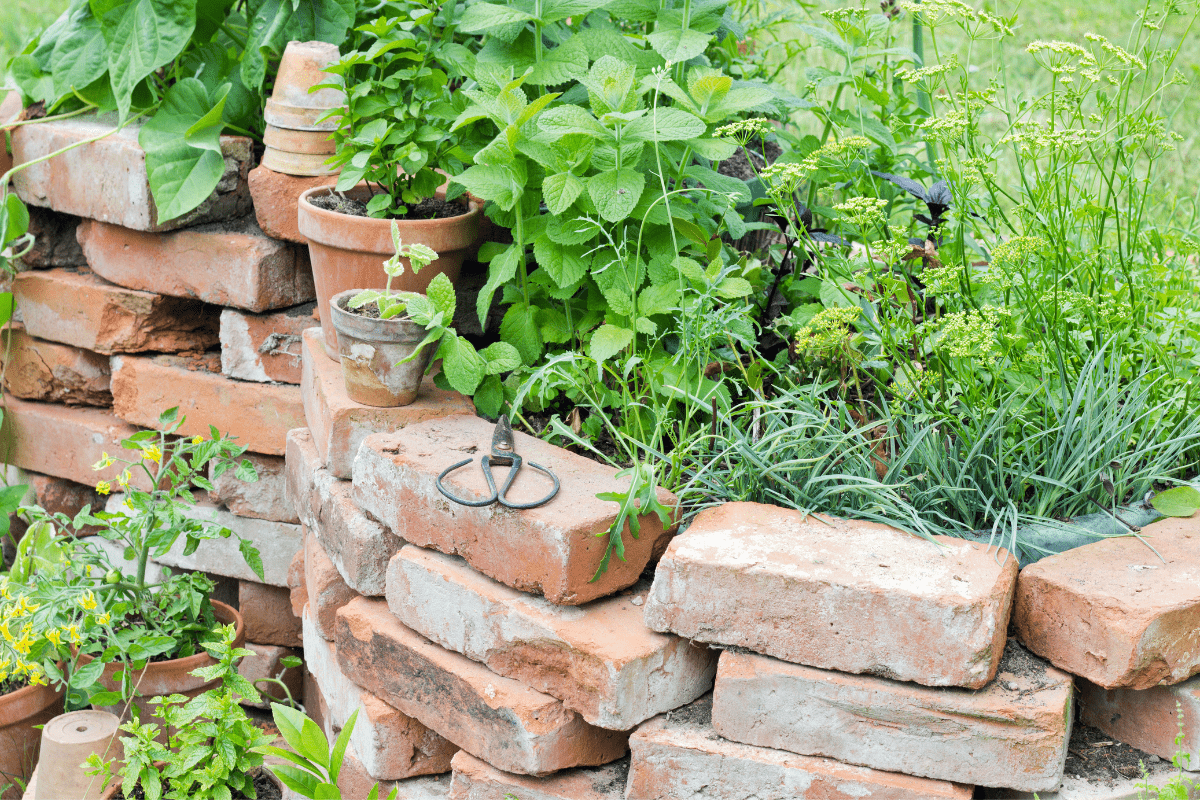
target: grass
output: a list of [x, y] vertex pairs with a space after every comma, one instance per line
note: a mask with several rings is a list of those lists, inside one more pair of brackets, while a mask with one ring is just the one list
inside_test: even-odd
[[26, 41], [54, 20], [68, 5], [67, 0], [5, 0], [0, 6], [0, 65], [4, 64], [13, 55], [20, 51]]

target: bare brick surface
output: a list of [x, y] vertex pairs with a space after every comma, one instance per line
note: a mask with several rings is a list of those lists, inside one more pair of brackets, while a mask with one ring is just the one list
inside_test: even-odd
[[718, 652], [676, 637], [649, 631], [642, 622], [642, 604], [649, 585], [639, 583], [628, 593], [576, 607], [557, 606], [505, 586], [475, 572], [462, 559], [409, 545], [392, 558], [388, 571], [387, 596], [390, 609], [407, 626], [436, 643], [558, 699], [593, 725], [624, 731], [657, 714], [684, 705], [711, 690]]
[[58, 342], [101, 353], [158, 351], [171, 352], [186, 350], [203, 351], [218, 343], [219, 316], [216, 309], [194, 300], [168, 297], [114, 286], [84, 268], [25, 271], [14, 278], [13, 290], [28, 334], [43, 340]]
[[285, 459], [280, 456], [271, 456], [254, 453], [245, 453], [239, 460], [249, 460], [255, 468], [258, 480], [250, 482], [239, 480], [236, 476], [236, 470], [229, 470], [218, 476], [214, 475], [215, 470], [210, 468], [210, 476], [216, 491], [211, 494], [213, 500], [224, 505], [236, 515], [285, 522], [300, 522], [295, 510], [286, 495]]
[[1061, 668], [1106, 688], [1124, 687], [1138, 689], [1182, 682], [1200, 670], [1200, 517], [1161, 520], [1145, 527], [1138, 538], [1109, 538], [1043, 559], [1021, 571], [1013, 614], [1018, 637], [1029, 648]]
[[304, 575], [307, 599], [314, 627], [325, 640], [332, 641], [336, 638], [336, 614], [339, 609], [360, 595], [347, 585], [335, 565], [328, 557], [315, 535], [309, 530], [305, 538], [304, 559]]
[[325, 701], [327, 721], [334, 730], [340, 731], [354, 711], [358, 711], [355, 727], [351, 734], [351, 743], [361, 758], [364, 770], [376, 779], [398, 779], [421, 775], [444, 773], [450, 769], [450, 761], [458, 748], [417, 720], [403, 713], [355, 683], [341, 672], [338, 662], [336, 645], [323, 639], [316, 629], [311, 614], [306, 612], [304, 626], [306, 634], [308, 666]]
[[323, 462], [337, 479], [351, 479], [354, 458], [361, 443], [368, 435], [385, 431], [393, 431], [418, 422], [453, 415], [474, 415], [474, 408], [471, 400], [455, 392], [436, 389], [431, 378], [426, 378], [414, 403], [396, 408], [379, 408], [362, 405], [350, 400], [345, 390], [340, 364], [328, 358], [324, 353], [320, 328], [308, 328], [303, 335], [302, 391], [307, 422]]
[[523, 800], [624, 800], [626, 779], [629, 766], [628, 759], [597, 767], [583, 767], [566, 770], [544, 777], [516, 775], [499, 770], [464, 751], [459, 751], [452, 760], [453, 775], [449, 800], [497, 800], [511, 794]]
[[118, 285], [173, 296], [194, 298], [221, 306], [232, 306], [257, 312], [297, 305], [315, 299], [315, 288], [306, 249], [266, 237], [251, 216], [232, 221], [205, 225], [166, 233], [149, 233], [86, 219], [78, 228], [78, 238], [89, 266], [96, 274]]
[[[1200, 676], [1183, 683], [1140, 690], [1121, 688], [1107, 690], [1083, 679], [1077, 681], [1081, 719], [1084, 723], [1100, 729], [1113, 738], [1170, 761], [1178, 752], [1188, 755], [1190, 768], [1200, 769]], [[1177, 745], [1176, 738], [1181, 732], [1184, 739]]]
[[240, 380], [300, 384], [302, 375], [301, 336], [304, 330], [314, 324], [315, 303], [307, 303], [278, 311], [258, 314], [227, 308], [222, 311], [220, 331], [222, 373]]
[[657, 569], [645, 616], [647, 626], [697, 640], [742, 647], [789, 661], [852, 673], [869, 673], [927, 685], [978, 688], [992, 679], [1003, 650], [1018, 565], [1006, 552], [945, 536], [932, 543], [880, 524], [820, 517], [758, 503], [731, 503], [701, 512], [684, 535], [674, 538]]
[[803, 800], [970, 800], [973, 787], [845, 764], [831, 759], [813, 757], [728, 741], [715, 734], [711, 722], [712, 697], [706, 697], [678, 711], [657, 717], [639, 727], [630, 738], [631, 764], [626, 800]]
[[359, 597], [337, 612], [337, 654], [344, 674], [401, 711], [410, 714], [457, 745], [498, 768], [520, 774], [543, 774], [575, 766], [591, 766], [615, 761], [626, 752], [628, 734], [592, 727], [556, 700], [512, 679], [496, 675], [485, 667], [431, 643], [398, 622], [383, 601]]
[[[462, 557], [475, 569], [504, 584], [529, 593], [542, 594], [552, 603], [576, 605], [611, 594], [635, 583], [661, 540], [671, 535], [653, 515], [642, 515], [639, 539], [634, 539], [625, 525], [625, 561], [613, 558], [606, 573], [592, 581], [607, 545], [604, 533], [616, 519], [619, 504], [598, 499], [597, 493], [625, 490], [628, 480], [617, 478], [613, 469], [527, 435], [516, 432], [515, 450], [528, 462], [534, 462], [556, 473], [562, 488], [552, 501], [535, 509], [515, 510], [499, 506], [469, 507], [450, 502], [437, 489], [436, 478], [444, 469], [473, 454], [485, 455], [490, 447], [494, 424], [473, 416], [460, 415], [411, 425], [395, 433], [366, 438], [354, 464], [354, 501], [408, 542]], [[476, 499], [486, 496], [486, 483], [478, 463], [452, 472], [444, 481], [459, 496]], [[549, 479], [526, 467], [510, 489], [509, 499], [525, 503], [543, 496], [550, 487]], [[668, 508], [675, 507], [675, 496], [661, 489], [658, 498]]]
[[[114, 480], [120, 473], [119, 464], [101, 471], [92, 470], [92, 465], [100, 461], [105, 453], [133, 457], [132, 453], [122, 450], [120, 442], [140, 430], [116, 417], [111, 411], [85, 407], [75, 408], [54, 404], [24, 401], [8, 395], [3, 424], [3, 438], [9, 463], [27, 470], [91, 486], [101, 479]], [[134, 475], [135, 485], [149, 482], [140, 475]]]
[[[244, 646], [254, 654], [244, 657], [238, 664], [238, 673], [252, 684], [259, 680], [277, 678], [283, 682], [296, 702], [303, 703], [303, 680], [304, 666], [287, 668], [283, 665], [282, 660], [287, 657], [303, 657], [303, 652], [289, 647], [265, 644], [248, 641]], [[256, 684], [261, 700], [257, 703], [248, 702], [244, 704], [262, 708], [269, 708], [271, 702], [285, 702], [288, 694], [278, 684], [270, 683]]]
[[286, 586], [271, 586], [247, 580], [238, 580], [239, 609], [245, 621], [246, 640], [264, 645], [275, 645], [285, 647], [302, 647], [301, 630], [301, 620], [292, 611], [290, 589]]
[[5, 388], [14, 395], [24, 399], [103, 407], [112, 406], [109, 359], [103, 355], [71, 346], [37, 339], [27, 334], [21, 324], [4, 329], [0, 359], [7, 357], [4, 373]]
[[[305, 556], [303, 547], [294, 557], [289, 567], [287, 579], [291, 606], [293, 615], [297, 617], [302, 617], [304, 608], [308, 601], [308, 595], [305, 572]], [[302, 525], [302, 536], [307, 544], [308, 538], [307, 532]]]
[[94, 485], [79, 483], [71, 480], [29, 472], [22, 474], [20, 482], [28, 484], [34, 495], [34, 501], [49, 513], [61, 513], [73, 518], [86, 506], [90, 505], [93, 510], [102, 508], [105, 501], [104, 497], [95, 491]]
[[366, 596], [380, 596], [384, 595], [388, 561], [405, 543], [362, 511], [352, 500], [350, 482], [338, 480], [323, 466], [310, 432], [306, 429], [297, 429], [288, 433], [287, 478], [287, 491], [300, 518], [317, 540], [344, 580], [355, 591]]
[[[252, 209], [247, 177], [253, 157], [251, 140], [244, 137], [222, 136], [221, 145], [226, 170], [212, 195], [194, 211], [159, 225], [158, 212], [149, 188], [144, 154], [137, 142], [141, 124], [136, 122], [106, 137], [22, 170], [13, 177], [17, 192], [26, 203], [138, 230], [164, 230], [245, 215]], [[24, 126], [14, 131], [12, 142], [14, 161], [19, 164], [34, 160], [65, 147], [111, 131], [116, 125], [115, 115], [88, 116]]]
[[271, 237], [304, 244], [308, 240], [298, 231], [298, 216], [297, 205], [300, 194], [315, 186], [336, 184], [337, 176], [307, 177], [296, 177], [275, 172], [263, 166], [259, 166], [250, 171], [248, 181], [258, 222], [264, 232]]
[[1058, 671], [1011, 642], [996, 680], [979, 691], [931, 688], [874, 677], [822, 670], [750, 653], [723, 652], [718, 670], [713, 708], [713, 725], [720, 735], [731, 740], [917, 776], [1034, 791], [1055, 789], [1062, 779], [1073, 713], [1071, 676]]
[[284, 455], [287, 430], [303, 426], [304, 416], [298, 389], [294, 386], [257, 384], [235, 381], [220, 374], [200, 369], [189, 369], [189, 362], [170, 356], [143, 357], [122, 356], [113, 358], [113, 381], [114, 409], [117, 415], [131, 423], [153, 426], [164, 409], [178, 406], [180, 415], [188, 418], [178, 432], [183, 436], [208, 435], [210, 424], [221, 432], [237, 437], [238, 443], [257, 453]]

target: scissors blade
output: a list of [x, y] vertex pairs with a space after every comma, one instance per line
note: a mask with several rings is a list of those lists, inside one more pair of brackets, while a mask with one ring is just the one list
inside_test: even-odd
[[510, 464], [515, 451], [515, 444], [513, 432], [507, 415], [501, 415], [498, 420], [493, 435], [491, 451], [493, 460], [502, 465]]

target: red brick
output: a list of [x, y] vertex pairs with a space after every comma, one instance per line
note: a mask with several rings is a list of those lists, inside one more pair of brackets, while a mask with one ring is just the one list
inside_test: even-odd
[[[1200, 769], [1200, 676], [1183, 683], [1140, 690], [1122, 688], [1104, 689], [1081, 678], [1078, 683], [1081, 722], [1100, 729], [1112, 738], [1170, 761], [1178, 751], [1188, 755], [1191, 769]], [[1176, 739], [1181, 733], [1184, 739], [1177, 744]]]
[[275, 238], [303, 244], [308, 240], [299, 232], [297, 204], [299, 196], [313, 186], [334, 185], [338, 176], [310, 177], [295, 177], [275, 172], [263, 166], [258, 166], [249, 172], [249, 187], [254, 203], [254, 207], [259, 225], [266, 234]]
[[5, 389], [23, 399], [65, 403], [69, 405], [111, 406], [110, 367], [106, 356], [71, 346], [40, 340], [28, 335], [19, 323], [3, 331], [3, 350], [0, 354], [0, 359], [6, 358], [7, 362], [4, 372]]
[[496, 673], [522, 681], [533, 688], [557, 698], [591, 724], [614, 730], [626, 730], [651, 717], [690, 702], [711, 690], [718, 652], [674, 636], [651, 632], [642, 623], [642, 606], [649, 582], [637, 583], [630, 591], [578, 607], [555, 606], [542, 599], [533, 598], [478, 574], [460, 558], [409, 545], [390, 560], [386, 593], [390, 609], [402, 623], [440, 645], [488, 666]]
[[285, 458], [254, 453], [246, 453], [240, 460], [249, 460], [255, 468], [259, 480], [252, 482], [243, 482], [236, 477], [236, 470], [231, 469], [218, 476], [212, 474], [216, 471], [210, 467], [210, 479], [214, 484], [215, 492], [210, 493], [213, 500], [223, 505], [238, 516], [285, 522], [298, 523], [299, 519], [292, 504], [286, 496]]
[[[137, 142], [141, 124], [133, 124], [93, 143], [87, 144], [16, 173], [13, 181], [22, 200], [29, 204], [138, 230], [166, 230], [245, 215], [252, 209], [247, 177], [253, 157], [251, 140], [244, 137], [220, 137], [226, 170], [212, 195], [195, 210], [169, 222], [159, 225], [158, 212], [149, 188], [144, 154]], [[89, 115], [60, 121], [46, 122], [17, 128], [13, 136], [13, 153], [16, 164], [28, 162], [115, 128], [115, 118], [110, 115], [99, 117]]]
[[630, 738], [631, 764], [626, 800], [675, 800], [679, 798], [702, 798], [717, 800], [970, 800], [973, 787], [845, 764], [831, 759], [807, 756], [726, 741], [714, 732], [711, 722], [712, 697], [705, 697], [686, 707], [658, 717], [642, 725]]
[[1013, 614], [1018, 637], [1028, 647], [1061, 668], [1103, 687], [1141, 689], [1182, 682], [1200, 671], [1200, 580], [1196, 579], [1200, 556], [1200, 517], [1163, 519], [1144, 528], [1138, 537], [1109, 538], [1043, 559], [1021, 571]]
[[[74, 408], [61, 405], [24, 401], [7, 395], [3, 426], [6, 457], [9, 464], [31, 471], [95, 487], [98, 480], [115, 480], [121, 470], [119, 464], [102, 471], [93, 471], [92, 465], [101, 461], [104, 451], [113, 456], [134, 456], [129, 452], [123, 451], [120, 442], [140, 430], [119, 419], [110, 411], [90, 408]], [[145, 484], [149, 481], [135, 473], [135, 485]]]
[[[592, 581], [606, 547], [605, 533], [617, 517], [618, 503], [598, 499], [597, 493], [620, 491], [629, 484], [608, 467], [522, 433], [516, 433], [516, 451], [528, 462], [535, 462], [556, 474], [562, 487], [552, 502], [534, 509], [514, 510], [495, 505], [473, 508], [446, 501], [435, 484], [438, 474], [467, 455], [488, 453], [495, 425], [475, 416], [459, 415], [411, 425], [395, 433], [375, 435], [364, 440], [354, 464], [354, 501], [407, 542], [463, 557], [473, 568], [502, 583], [525, 592], [541, 594], [555, 604], [579, 605], [635, 584], [660, 540], [671, 535], [673, 528], [665, 530], [656, 516], [642, 515], [640, 536], [635, 540], [625, 526], [625, 562], [613, 557], [606, 573]], [[453, 491], [471, 498], [485, 497], [486, 485], [478, 462], [451, 473], [444, 482]], [[509, 497], [525, 502], [543, 496], [551, 485], [546, 477], [526, 466], [514, 484]], [[669, 492], [659, 489], [659, 501], [671, 509], [677, 502]], [[497, 468], [499, 484], [504, 470]]]
[[[287, 579], [289, 591], [289, 597], [293, 615], [302, 617], [304, 608], [308, 600], [307, 586], [305, 582], [305, 561], [304, 552], [302, 548], [294, 557], [289, 567]], [[307, 534], [302, 525], [302, 535], [307, 542]]]
[[77, 235], [90, 268], [98, 275], [120, 286], [260, 312], [308, 302], [316, 297], [307, 249], [266, 237], [250, 216], [227, 222], [215, 223], [167, 233], [146, 233], [86, 219], [79, 227]]
[[[286, 657], [302, 657], [302, 652], [288, 647], [257, 643], [248, 641], [244, 646], [255, 655], [243, 657], [238, 666], [238, 673], [253, 684], [260, 679], [280, 679], [290, 692], [292, 699], [299, 703], [304, 703], [303, 686], [304, 667], [285, 668], [281, 661]], [[268, 708], [272, 701], [284, 702], [288, 695], [278, 684], [270, 683], [256, 684], [261, 697], [260, 703], [243, 703], [261, 708]]]
[[247, 641], [265, 645], [275, 645], [283, 647], [302, 647], [301, 628], [301, 619], [292, 612], [290, 589], [286, 587], [270, 586], [247, 580], [238, 580], [239, 610], [244, 618]]
[[741, 743], [830, 758], [875, 769], [931, 778], [1034, 791], [1053, 790], [1062, 780], [1072, 719], [1072, 677], [1036, 659], [1014, 642], [1008, 645], [997, 679], [978, 691], [927, 687], [875, 677], [822, 670], [751, 653], [724, 651], [719, 662], [713, 706], [713, 726], [721, 736]]
[[958, 539], [938, 536], [936, 544], [880, 524], [820, 517], [757, 503], [731, 503], [701, 512], [686, 533], [674, 539], [659, 564], [644, 616], [648, 627], [698, 640], [742, 647], [793, 662], [853, 673], [870, 673], [926, 685], [980, 687], [992, 679], [1003, 650], [1017, 566], [1008, 553]]
[[337, 480], [321, 463], [311, 436], [307, 429], [289, 431], [287, 461], [288, 495], [301, 519], [318, 541], [347, 584], [358, 593], [369, 596], [384, 595], [388, 562], [404, 543], [400, 539], [362, 511], [352, 500], [350, 482]]
[[[22, 112], [22, 105], [20, 93], [16, 90], [11, 90], [4, 94], [3, 98], [0, 102], [0, 123], [8, 123], [16, 120]], [[12, 168], [12, 158], [8, 151], [8, 129], [0, 129], [0, 176]]]
[[304, 560], [304, 572], [307, 600], [315, 628], [325, 640], [333, 641], [336, 636], [336, 615], [338, 610], [360, 595], [346, 584], [336, 567], [326, 554], [316, 537], [309, 531], [305, 537]]
[[417, 720], [403, 713], [343, 675], [339, 666], [336, 646], [324, 640], [316, 629], [309, 609], [303, 622], [306, 634], [308, 666], [325, 700], [325, 718], [333, 729], [340, 731], [354, 711], [359, 711], [351, 737], [351, 743], [359, 755], [366, 773], [377, 779], [399, 779], [449, 771], [451, 759], [458, 748]]
[[304, 419], [299, 390], [292, 386], [238, 382], [218, 374], [199, 369], [189, 369], [187, 360], [170, 356], [141, 357], [122, 356], [113, 358], [113, 380], [114, 410], [119, 417], [135, 424], [154, 426], [162, 411], [178, 405], [180, 415], [188, 417], [178, 432], [183, 436], [208, 435], [210, 424], [221, 432], [237, 437], [237, 442], [254, 452], [271, 455], [284, 455], [287, 431], [302, 426]]
[[316, 303], [310, 303], [270, 313], [254, 314], [234, 309], [222, 310], [220, 331], [222, 373], [240, 380], [300, 384], [302, 375], [301, 338], [303, 331], [314, 324]]
[[27, 483], [34, 494], [34, 502], [51, 514], [61, 513], [73, 518], [86, 506], [90, 505], [93, 510], [103, 509], [105, 502], [105, 498], [95, 491], [94, 484], [84, 484], [61, 478], [26, 471], [21, 478], [21, 483]]
[[86, 266], [86, 260], [76, 237], [76, 230], [80, 222], [80, 217], [33, 206], [26, 206], [30, 214], [29, 232], [35, 237], [32, 249], [20, 258], [20, 266], [27, 269], [43, 269], [59, 267], [77, 267]]
[[357, 598], [337, 612], [337, 641], [338, 662], [346, 676], [401, 711], [412, 716], [463, 749], [501, 769], [520, 774], [543, 774], [575, 766], [593, 766], [617, 760], [626, 752], [628, 734], [600, 729], [589, 725], [554, 699], [429, 642], [395, 620], [383, 601]]
[[302, 391], [306, 417], [323, 462], [338, 479], [351, 479], [353, 460], [361, 443], [368, 435], [383, 431], [393, 431], [421, 421], [454, 415], [474, 415], [474, 407], [470, 399], [455, 392], [436, 389], [431, 378], [426, 378], [415, 403], [397, 408], [380, 408], [361, 405], [349, 399], [346, 393], [340, 364], [327, 357], [324, 353], [320, 328], [308, 328], [303, 335]]
[[496, 800], [513, 794], [523, 800], [624, 800], [626, 778], [629, 766], [627, 759], [598, 767], [583, 767], [566, 770], [544, 777], [515, 775], [501, 771], [463, 751], [459, 751], [452, 760], [453, 778], [448, 800]]
[[59, 342], [102, 353], [157, 351], [171, 352], [184, 350], [201, 351], [218, 344], [219, 316], [216, 309], [193, 300], [169, 297], [118, 287], [103, 280], [86, 269], [63, 268], [23, 272], [14, 278], [14, 293], [28, 334], [44, 340]]

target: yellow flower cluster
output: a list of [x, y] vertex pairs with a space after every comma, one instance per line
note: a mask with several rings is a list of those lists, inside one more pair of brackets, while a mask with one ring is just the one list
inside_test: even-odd
[[0, 596], [6, 601], [0, 604], [0, 683], [11, 679], [24, 680], [34, 685], [47, 683], [41, 665], [28, 658], [33, 647], [39, 639], [29, 618], [39, 607], [22, 596], [13, 601], [13, 593], [7, 579], [0, 579]]

